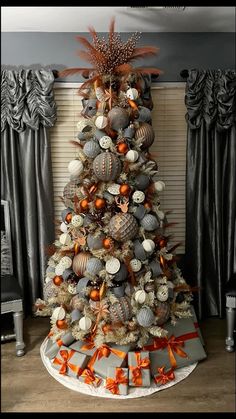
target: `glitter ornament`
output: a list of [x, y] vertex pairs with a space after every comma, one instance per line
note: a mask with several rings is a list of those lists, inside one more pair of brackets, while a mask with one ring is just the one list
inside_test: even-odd
[[99, 141], [100, 147], [103, 149], [109, 149], [112, 145], [112, 139], [108, 136], [104, 136], [100, 138]]
[[70, 174], [74, 177], [77, 177], [83, 172], [84, 168], [83, 164], [80, 160], [76, 159], [70, 161], [68, 165], [68, 170]]
[[144, 290], [138, 290], [137, 292], [136, 290], [134, 297], [136, 302], [140, 303], [138, 304], [143, 304], [145, 302], [146, 298], [146, 294]]
[[81, 215], [77, 214], [73, 216], [72, 215], [71, 224], [75, 227], [81, 227], [83, 224], [83, 217]]
[[138, 324], [144, 327], [150, 327], [153, 323], [155, 319], [155, 317], [152, 311], [149, 307], [145, 306], [138, 311], [136, 318], [137, 318], [137, 320]]
[[95, 174], [99, 180], [106, 181], [110, 181], [114, 180], [120, 175], [121, 169], [121, 163], [118, 157], [113, 153], [109, 152], [105, 152], [98, 155], [95, 159], [93, 163], [93, 169]]
[[145, 239], [142, 243], [142, 246], [145, 251], [149, 253], [152, 253], [153, 252], [155, 248], [155, 244], [153, 240], [149, 239]]
[[79, 325], [80, 329], [84, 331], [88, 331], [91, 327], [92, 326], [92, 322], [90, 318], [85, 316], [83, 317], [79, 320]]
[[140, 260], [136, 259], [132, 259], [130, 262], [130, 265], [133, 272], [139, 272], [141, 270], [142, 264]]
[[136, 203], [141, 203], [145, 201], [145, 196], [144, 192], [140, 191], [135, 191], [132, 196], [132, 200]]
[[113, 195], [119, 195], [120, 191], [120, 185], [115, 183], [114, 183], [110, 185], [109, 185], [107, 189], [108, 192]]
[[118, 240], [116, 241], [124, 242], [133, 238], [134, 238], [137, 233], [138, 229], [138, 225], [136, 219], [129, 213], [119, 213], [112, 217], [109, 223], [109, 233], [113, 239]]
[[116, 274], [119, 270], [121, 265], [119, 259], [112, 257], [106, 263], [105, 267], [106, 271], [110, 274]]
[[97, 275], [102, 270], [104, 265], [103, 264], [100, 259], [92, 257], [93, 258], [88, 259], [86, 267], [86, 271], [91, 274], [93, 275]]
[[65, 256], [60, 260], [60, 264], [66, 269], [70, 268], [72, 265], [72, 261], [70, 257], [66, 256]]
[[86, 142], [83, 148], [83, 151], [86, 157], [91, 158], [91, 159], [96, 157], [101, 151], [99, 144], [95, 141], [91, 140], [87, 142]]
[[125, 158], [126, 160], [130, 162], [135, 162], [137, 161], [139, 157], [139, 153], [135, 150], [130, 150], [126, 153]]
[[156, 295], [158, 300], [162, 302], [166, 301], [168, 298], [168, 286], [166, 285], [160, 285], [157, 291]]
[[150, 214], [146, 214], [142, 219], [140, 222], [141, 226], [147, 231], [153, 231], [158, 228], [159, 224], [159, 223], [157, 219], [154, 215]]
[[95, 121], [95, 124], [97, 128], [102, 130], [103, 129], [107, 126], [108, 122], [107, 117], [103, 116], [98, 116]]

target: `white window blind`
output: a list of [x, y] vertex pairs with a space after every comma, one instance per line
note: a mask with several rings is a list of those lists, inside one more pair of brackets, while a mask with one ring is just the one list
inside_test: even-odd
[[[160, 209], [164, 211], [172, 211], [168, 216], [168, 222], [177, 224], [168, 229], [168, 234], [173, 235], [172, 243], [182, 242], [178, 249], [178, 253], [184, 253], [185, 249], [185, 176], [186, 150], [186, 126], [185, 117], [186, 109], [184, 103], [184, 86], [165, 86], [164, 88], [152, 88], [152, 95], [154, 106], [152, 113], [152, 122], [155, 133], [155, 141], [150, 150], [158, 164], [159, 175], [159, 179], [165, 182], [166, 186], [165, 190], [160, 193]], [[76, 157], [76, 147], [69, 142], [75, 139], [77, 132], [77, 123], [82, 118], [80, 114], [82, 107], [81, 98], [77, 95], [78, 87], [65, 87], [55, 86], [55, 98], [57, 105], [57, 121], [54, 127], [50, 131], [53, 177], [55, 218], [59, 219], [64, 206], [60, 199], [63, 193], [63, 189], [70, 178], [67, 168], [69, 161]]]

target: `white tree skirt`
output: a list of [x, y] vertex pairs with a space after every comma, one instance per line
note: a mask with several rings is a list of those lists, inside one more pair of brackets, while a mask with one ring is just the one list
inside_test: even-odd
[[152, 379], [151, 387], [145, 388], [134, 388], [128, 387], [128, 395], [117, 395], [109, 394], [105, 392], [104, 384], [105, 380], [103, 380], [99, 387], [96, 388], [91, 385], [86, 384], [81, 382], [77, 379], [72, 377], [62, 375], [53, 367], [51, 362], [48, 357], [45, 356], [45, 350], [47, 341], [47, 337], [43, 342], [40, 348], [40, 353], [43, 363], [51, 376], [55, 378], [59, 382], [66, 387], [72, 390], [85, 394], [93, 396], [109, 398], [122, 399], [127, 399], [132, 398], [143, 397], [154, 393], [158, 391], [166, 389], [176, 384], [184, 379], [189, 376], [192, 371], [197, 367], [197, 363], [175, 370], [175, 380], [168, 383], [159, 387], [155, 383]]

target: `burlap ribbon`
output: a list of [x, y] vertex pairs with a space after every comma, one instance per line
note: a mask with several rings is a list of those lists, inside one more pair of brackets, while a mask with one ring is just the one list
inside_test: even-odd
[[136, 360], [136, 365], [134, 366], [129, 365], [129, 369], [131, 372], [132, 376], [132, 380], [135, 386], [142, 386], [142, 369], [149, 369], [150, 367], [150, 359], [146, 357], [146, 358], [141, 359], [141, 354], [140, 352], [136, 352], [134, 353]]

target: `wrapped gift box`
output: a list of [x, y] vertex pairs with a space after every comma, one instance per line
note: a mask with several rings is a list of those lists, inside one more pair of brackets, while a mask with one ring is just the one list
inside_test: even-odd
[[150, 384], [151, 379], [150, 370], [150, 363], [149, 352], [145, 351], [140, 351], [142, 352], [129, 352], [128, 355], [129, 380], [129, 386], [149, 387], [151, 383]]
[[174, 369], [172, 368], [166, 371], [164, 365], [163, 367], [157, 368], [157, 373], [158, 374], [154, 375], [154, 381], [155, 383], [158, 387], [166, 384], [169, 382], [174, 381], [175, 379]]
[[199, 325], [195, 310], [193, 305], [191, 305], [190, 308], [193, 317], [192, 317], [194, 324], [199, 336], [200, 340], [202, 344], [202, 345], [206, 345], [205, 344]]
[[105, 344], [98, 348], [95, 348], [92, 356], [89, 361], [88, 366], [93, 372], [104, 378], [108, 377], [107, 376], [107, 371], [108, 367], [127, 367], [127, 354], [131, 347], [130, 345], [114, 345], [116, 344], [105, 345]]
[[108, 367], [108, 369], [105, 387], [106, 389], [106, 393], [110, 393], [119, 395], [127, 395], [128, 391], [128, 368], [127, 368]]
[[80, 352], [89, 356], [92, 356], [94, 353], [96, 348], [94, 346], [93, 342], [89, 340], [85, 341], [77, 341], [71, 344], [70, 347], [70, 348]]
[[174, 327], [169, 321], [163, 326], [168, 332], [168, 336], [163, 338], [154, 338], [142, 349], [150, 351], [151, 371], [152, 376], [156, 376], [158, 368], [165, 366], [166, 369], [172, 368], [178, 368], [186, 366], [206, 358], [206, 354], [198, 335], [192, 319], [190, 318], [183, 318], [178, 320]]
[[49, 338], [45, 351], [45, 355], [50, 359], [53, 359], [56, 355], [58, 352], [58, 350], [62, 345], [67, 346], [68, 346], [75, 340], [71, 333], [72, 332], [66, 332], [61, 338], [55, 342], [52, 342], [51, 338]]
[[81, 375], [88, 362], [89, 358], [89, 357], [74, 350], [65, 346], [61, 346], [56, 356], [52, 362], [53, 367], [58, 370], [60, 374], [71, 376], [76, 378], [80, 375]]
[[91, 385], [95, 387], [97, 387], [101, 384], [102, 380], [101, 378], [94, 374], [94, 372], [90, 370], [92, 369], [86, 367], [83, 371], [81, 375], [79, 376], [79, 380], [85, 383], [86, 384]]

